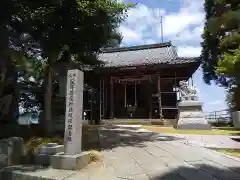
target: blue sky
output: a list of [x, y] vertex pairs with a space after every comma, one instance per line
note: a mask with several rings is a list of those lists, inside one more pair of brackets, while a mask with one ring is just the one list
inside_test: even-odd
[[[161, 33], [160, 16], [163, 16], [163, 35], [164, 41], [171, 41], [173, 45], [177, 46], [178, 56], [191, 57], [199, 56], [201, 51], [200, 43], [202, 42], [201, 35], [203, 30], [205, 18], [203, 6], [204, 0], [118, 0], [120, 1], [138, 3], [136, 7], [132, 9], [128, 12], [128, 17], [124, 23], [122, 23], [119, 29], [123, 36], [123, 41], [122, 46], [127, 46], [145, 44], [157, 43], [161, 42]], [[194, 85], [197, 87], [199, 99], [204, 102], [204, 111], [209, 112], [217, 110], [222, 110], [227, 108], [225, 101], [225, 90], [222, 88], [215, 85], [213, 82], [211, 86], [205, 84], [202, 79], [202, 72], [200, 67], [193, 77]]]

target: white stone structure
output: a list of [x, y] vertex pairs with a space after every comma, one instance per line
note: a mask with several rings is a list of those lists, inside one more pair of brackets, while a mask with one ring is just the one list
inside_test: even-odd
[[240, 129], [240, 111], [236, 111], [232, 113], [232, 117], [234, 126], [236, 129]]
[[72, 170], [79, 169], [83, 167], [89, 163], [90, 159], [89, 154], [82, 152], [82, 130], [83, 116], [82, 118], [83, 112], [83, 99], [84, 77], [83, 72], [76, 70], [69, 70], [68, 72], [67, 79], [66, 102], [65, 128], [64, 141], [64, 152], [52, 156], [51, 160], [51, 164], [53, 168], [59, 169], [63, 169]]
[[197, 92], [195, 87], [193, 86], [188, 86], [188, 82], [186, 81], [180, 81], [179, 86], [180, 95], [181, 95], [180, 101], [178, 105], [179, 112], [178, 119], [177, 128], [182, 129], [209, 129], [211, 128], [204, 116], [202, 108], [203, 103], [198, 100]]

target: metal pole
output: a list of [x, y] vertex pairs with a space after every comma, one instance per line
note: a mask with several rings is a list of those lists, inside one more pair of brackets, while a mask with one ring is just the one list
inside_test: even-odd
[[158, 20], [160, 17], [160, 21], [161, 35], [161, 40], [163, 43], [163, 18], [162, 14], [160, 10], [156, 11], [153, 11], [153, 16], [155, 16]]
[[163, 43], [163, 16], [161, 16], [161, 37]]

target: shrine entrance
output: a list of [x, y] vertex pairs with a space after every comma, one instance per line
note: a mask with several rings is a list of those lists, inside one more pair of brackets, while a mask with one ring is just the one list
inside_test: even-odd
[[143, 118], [148, 118], [149, 116], [147, 89], [148, 78], [146, 77], [138, 77], [134, 78], [115, 78], [114, 86], [115, 86], [114, 96], [115, 98], [115, 117], [118, 118], [126, 118], [130, 119]]

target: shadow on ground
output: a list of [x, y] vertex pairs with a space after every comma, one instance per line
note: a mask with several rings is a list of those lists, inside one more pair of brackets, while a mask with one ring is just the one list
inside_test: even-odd
[[31, 179], [30, 176], [27, 174], [45, 170], [49, 167], [41, 166], [20, 165], [18, 166], [14, 166], [5, 168], [1, 170], [0, 171], [0, 180], [10, 180], [25, 179], [21, 177], [22, 175], [27, 176], [29, 176], [28, 178]]
[[[171, 165], [166, 164], [168, 168], [164, 174], [164, 168], [159, 168], [159, 170], [156, 170], [156, 167], [152, 166], [153, 167], [148, 167], [148, 171], [143, 170], [144, 174], [129, 176], [122, 177], [118, 177], [118, 180], [123, 180], [121, 179], [130, 180], [136, 179], [149, 180], [205, 180], [240, 180], [240, 167], [221, 167], [220, 164], [218, 168], [210, 165], [199, 163], [198, 165], [195, 161], [194, 166], [189, 165], [189, 167], [185, 166], [175, 166], [175, 168], [171, 167]], [[48, 170], [46, 170], [45, 177], [37, 177], [38, 171], [45, 171], [42, 167], [11, 167], [4, 171], [5, 172], [0, 172], [0, 180], [10, 180], [23, 179], [23, 173], [26, 179], [48, 179], [47, 176], [51, 179], [56, 179], [52, 177], [53, 173]], [[59, 180], [69, 180], [65, 177], [59, 178], [62, 176], [57, 175]], [[71, 179], [74, 180], [74, 175], [71, 175]], [[77, 171], [78, 174], [81, 174], [81, 171]], [[80, 179], [76, 177], [76, 180]], [[68, 172], [71, 173], [73, 174], [73, 172]], [[151, 170], [154, 169], [154, 171]]]
[[148, 142], [161, 141], [171, 141], [182, 140], [184, 139], [174, 136], [166, 135], [162, 135], [158, 133], [151, 132], [145, 131], [138, 131], [139, 128], [131, 127], [123, 127], [113, 126], [109, 125], [109, 126], [100, 127], [99, 129], [101, 150], [105, 150], [112, 149], [118, 147], [123, 147], [127, 146], [136, 147], [145, 147], [144, 143]]
[[237, 142], [240, 142], [240, 137], [236, 138], [235, 136], [234, 138], [230, 138], [233, 140]]
[[231, 168], [218, 167], [220, 168], [209, 165], [203, 164], [198, 164], [194, 166], [196, 167], [188, 167], [180, 166], [164, 174], [158, 175], [157, 174], [152, 176], [150, 175], [151, 180], [240, 180], [240, 167]]

